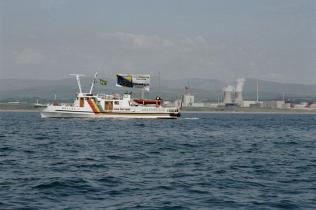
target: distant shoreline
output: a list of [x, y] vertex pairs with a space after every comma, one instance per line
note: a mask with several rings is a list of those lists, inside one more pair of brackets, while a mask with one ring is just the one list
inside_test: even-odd
[[249, 114], [253, 113], [256, 114], [316, 114], [316, 110], [311, 110], [291, 109], [267, 109], [261, 108], [263, 109], [257, 108], [256, 109], [250, 108], [244, 108], [228, 109], [208, 108], [185, 108], [181, 111], [184, 113], [228, 113], [235, 114], [233, 113], [240, 114], [244, 114], [242, 113]]
[[233, 108], [219, 108], [197, 107], [183, 107], [182, 112], [185, 113], [221, 113], [240, 114], [267, 114], [316, 114], [316, 109], [312, 110], [294, 109], [281, 109], [261, 108], [239, 108], [241, 107]]
[[24, 109], [0, 109], [0, 112], [41, 112], [38, 110]]
[[31, 104], [14, 104], [4, 103], [0, 103], [0, 112], [39, 112], [42, 110], [40, 109], [35, 107]]
[[240, 111], [182, 111], [182, 113], [199, 113], [222, 114], [291, 114], [296, 115], [294, 114], [311, 115], [316, 115], [316, 111], [303, 112], [287, 111], [260, 111]]

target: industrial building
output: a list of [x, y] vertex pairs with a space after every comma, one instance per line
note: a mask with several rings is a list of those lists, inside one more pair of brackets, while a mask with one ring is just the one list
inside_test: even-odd
[[192, 107], [194, 103], [194, 95], [192, 95], [190, 86], [185, 86], [185, 94], [183, 96], [182, 106], [185, 107]]
[[264, 108], [277, 109], [281, 109], [286, 108], [285, 103], [285, 101], [281, 100], [277, 100], [275, 101], [262, 101], [260, 104], [260, 108]]

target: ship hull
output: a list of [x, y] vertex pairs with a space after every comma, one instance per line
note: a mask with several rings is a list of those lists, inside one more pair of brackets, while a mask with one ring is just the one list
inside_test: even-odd
[[103, 112], [99, 113], [87, 112], [83, 112], [63, 111], [51, 111], [47, 112], [43, 111], [42, 113], [41, 111], [41, 117], [44, 118], [116, 118], [137, 119], [175, 119], [179, 117], [180, 117], [180, 113], [147, 113], [127, 112]]

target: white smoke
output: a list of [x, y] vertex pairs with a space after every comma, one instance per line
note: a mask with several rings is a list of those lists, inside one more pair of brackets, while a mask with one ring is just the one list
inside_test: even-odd
[[229, 86], [224, 87], [223, 91], [226, 92], [233, 92], [234, 91], [234, 87], [231, 85], [227, 85]]
[[236, 92], [242, 92], [243, 90], [244, 85], [245, 81], [245, 79], [244, 78], [240, 78], [236, 80], [237, 82], [236, 88]]

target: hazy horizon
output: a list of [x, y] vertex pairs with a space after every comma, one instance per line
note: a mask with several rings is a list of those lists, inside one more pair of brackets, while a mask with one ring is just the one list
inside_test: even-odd
[[81, 73], [91, 76], [97, 71], [102, 75], [110, 77], [119, 72], [138, 73], [149, 73], [154, 76], [161, 74], [161, 78], [170, 79], [200, 78], [232, 81], [241, 77], [286, 83], [307, 84], [316, 84], [316, 0], [272, 0], [260, 1], [242, 0], [234, 1], [204, 0], [192, 1], [184, 0], [166, 1], [148, 1], [144, 0], [128, 1], [75, 0], [61, 1], [46, 0], [10, 1], [0, 0], [0, 79], [16, 78], [21, 79], [66, 79], [70, 73]]

